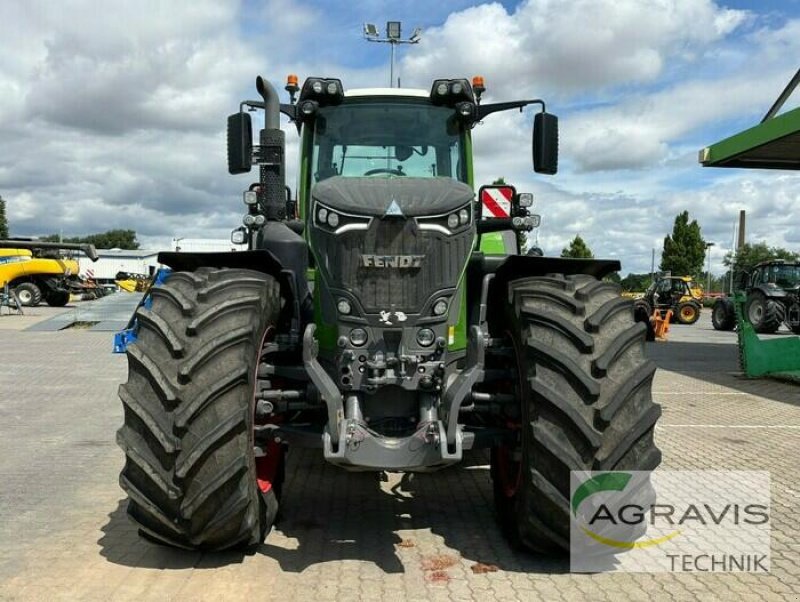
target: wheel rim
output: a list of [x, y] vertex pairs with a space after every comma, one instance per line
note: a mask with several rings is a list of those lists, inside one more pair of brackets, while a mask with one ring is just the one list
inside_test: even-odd
[[724, 320], [724, 311], [721, 306], [719, 306], [714, 309], [714, 317], [717, 322], [720, 323]]
[[[256, 484], [261, 493], [266, 494], [272, 490], [280, 471], [281, 462], [283, 458], [283, 451], [280, 444], [274, 439], [270, 439], [263, 448], [265, 455], [254, 458], [255, 462]], [[265, 345], [273, 339], [275, 332], [274, 327], [268, 327], [259, 346], [259, 360], [256, 365], [253, 383], [258, 381], [257, 375], [261, 357], [261, 353]], [[254, 388], [252, 404], [253, 426], [259, 425], [270, 424], [271, 420], [265, 420], [257, 423], [256, 410], [257, 402]], [[251, 434], [252, 442], [255, 447], [255, 429]]]
[[27, 289], [23, 289], [16, 292], [17, 297], [20, 303], [24, 305], [28, 305], [31, 303], [33, 296], [31, 292]]
[[751, 323], [756, 324], [761, 322], [763, 315], [763, 308], [762, 304], [758, 301], [754, 301], [750, 306], [748, 312], [748, 316]]
[[685, 306], [687, 307], [682, 308], [681, 313], [682, 318], [687, 321], [694, 319], [696, 312], [694, 308], [690, 306]]

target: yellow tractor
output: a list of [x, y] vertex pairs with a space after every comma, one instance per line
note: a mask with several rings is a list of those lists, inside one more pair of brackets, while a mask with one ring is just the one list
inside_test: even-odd
[[24, 306], [36, 306], [43, 300], [50, 306], [64, 306], [69, 302], [71, 284], [78, 279], [79, 266], [77, 260], [61, 257], [55, 252], [61, 250], [81, 250], [94, 261], [98, 258], [93, 245], [77, 244], [48, 243], [36, 241], [8, 240], [0, 240], [0, 290], [7, 288], [14, 292], [20, 304]]
[[699, 320], [704, 293], [702, 288], [691, 276], [678, 276], [664, 275], [656, 278], [654, 282], [650, 285], [642, 297], [634, 301], [637, 315], [643, 315], [652, 316], [654, 311], [658, 310], [663, 317], [671, 310], [671, 321], [681, 324], [693, 324]]

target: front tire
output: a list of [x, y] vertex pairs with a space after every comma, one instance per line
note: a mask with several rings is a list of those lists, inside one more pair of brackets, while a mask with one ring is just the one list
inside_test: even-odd
[[[273, 277], [249, 270], [200, 268], [196, 273], [176, 272], [151, 290], [152, 308], [137, 310], [139, 332], [137, 341], [128, 348], [129, 378], [119, 389], [124, 408], [124, 423], [116, 437], [127, 458], [119, 482], [129, 496], [128, 514], [145, 535], [160, 542], [188, 549], [217, 550], [261, 544], [277, 514], [277, 498], [283, 471], [283, 448], [266, 445], [267, 456], [254, 457], [255, 388], [258, 365], [263, 343], [273, 333], [280, 306], [279, 286]], [[272, 472], [260, 470], [267, 463]]]
[[40, 304], [42, 297], [42, 293], [39, 287], [35, 284], [31, 282], [23, 282], [14, 288], [15, 293], [20, 304], [24, 306], [33, 307], [37, 306]]
[[617, 285], [601, 282], [587, 275], [561, 277], [527, 278], [509, 283], [506, 326], [515, 350], [518, 374], [517, 393], [520, 400], [518, 429], [515, 443], [494, 448], [491, 456], [496, 507], [502, 524], [511, 540], [535, 552], [568, 552], [570, 541], [570, 471], [654, 470], [662, 458], [653, 440], [654, 426], [662, 411], [652, 400], [652, 381], [656, 366], [644, 357], [644, 327], [633, 321], [631, 301], [621, 297]]
[[697, 322], [700, 316], [700, 307], [697, 303], [690, 301], [680, 303], [676, 309], [676, 321], [680, 324], [687, 325], [691, 325]]

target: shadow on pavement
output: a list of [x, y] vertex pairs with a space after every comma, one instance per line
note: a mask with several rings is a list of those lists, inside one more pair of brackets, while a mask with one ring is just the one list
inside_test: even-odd
[[124, 499], [120, 499], [116, 508], [108, 516], [108, 521], [102, 528], [103, 536], [97, 541], [101, 548], [100, 554], [111, 563], [133, 567], [163, 569], [216, 568], [241, 563], [245, 555], [241, 552], [227, 552], [212, 554], [176, 549], [151, 542], [139, 536], [137, 527], [128, 519], [126, 510], [128, 502]]
[[[385, 573], [404, 573], [416, 562], [423, 571], [440, 565], [444, 568], [464, 559], [471, 564], [480, 563], [496, 570], [532, 573], [564, 573], [569, 571], [568, 558], [537, 556], [513, 549], [505, 539], [495, 519], [487, 456], [476, 451], [463, 465], [430, 474], [389, 475], [392, 484], [381, 480], [381, 473], [351, 473], [327, 464], [317, 450], [294, 450], [290, 455], [279, 520], [274, 530], [256, 553], [275, 559], [283, 571], [299, 573], [316, 564], [346, 560], [371, 561]], [[102, 555], [111, 562], [128, 566], [168, 569], [213, 568], [242, 562], [245, 554], [240, 552], [204, 553], [175, 550], [149, 542], [139, 537], [135, 526], [127, 519], [123, 499], [103, 527], [104, 536], [99, 540]]]
[[743, 375], [739, 367], [738, 345], [731, 344], [666, 341], [662, 342], [647, 343], [646, 354], [661, 369], [682, 374], [712, 384], [716, 384], [750, 394], [793, 405], [800, 405], [800, 387], [790, 384], [763, 378], [750, 379]]

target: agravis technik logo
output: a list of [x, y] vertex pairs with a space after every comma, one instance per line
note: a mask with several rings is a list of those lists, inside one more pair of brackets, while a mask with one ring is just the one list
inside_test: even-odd
[[570, 518], [571, 570], [578, 572], [618, 571], [769, 572], [770, 520], [769, 478], [768, 472], [722, 471], [628, 471], [576, 472], [571, 476]]

